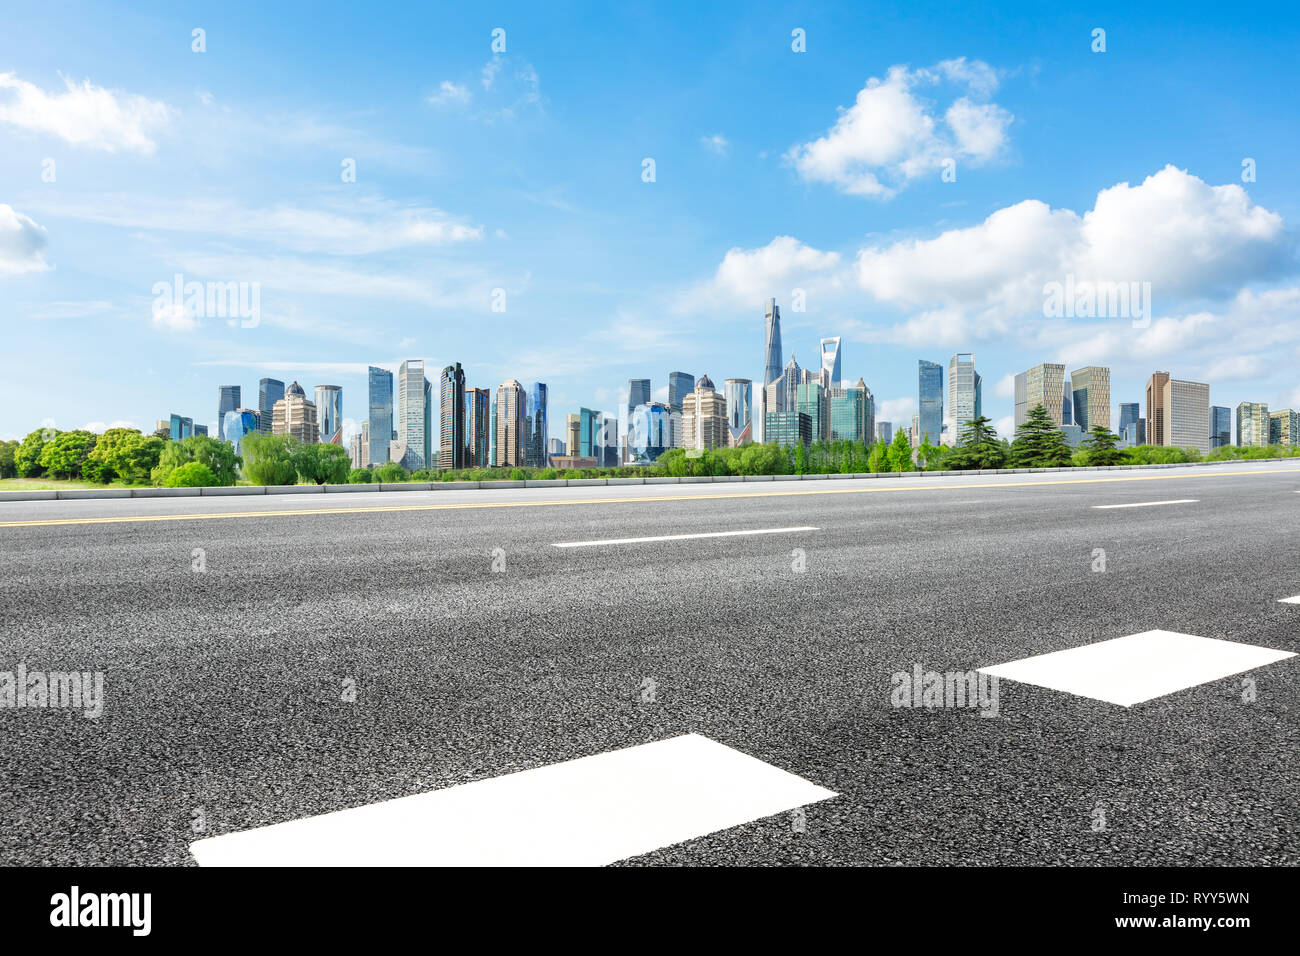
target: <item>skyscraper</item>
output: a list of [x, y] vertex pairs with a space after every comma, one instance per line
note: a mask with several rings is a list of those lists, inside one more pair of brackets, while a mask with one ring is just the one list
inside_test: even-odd
[[489, 424], [490, 396], [487, 389], [467, 388], [464, 394], [464, 417], [465, 445], [464, 468], [484, 468], [489, 466]]
[[370, 447], [367, 461], [372, 465], [378, 465], [389, 461], [389, 444], [395, 436], [393, 424], [393, 376], [391, 371], [371, 365], [368, 369], [368, 430]]
[[229, 440], [224, 433], [224, 421], [227, 413], [241, 406], [241, 386], [237, 385], [219, 386], [219, 406], [217, 422], [217, 439], [222, 440]]
[[[1223, 406], [1211, 406], [1210, 413], [1210, 446], [1211, 450], [1232, 445], [1232, 414], [1230, 408]], [[1121, 410], [1121, 421], [1123, 421], [1123, 414]]]
[[283, 381], [270, 378], [262, 378], [259, 382], [259, 401], [258, 405], [259, 419], [259, 430], [264, 433], [271, 434], [274, 404], [284, 397], [285, 389]]
[[597, 419], [600, 413], [598, 411], [582, 407], [579, 413], [579, 446], [578, 457], [599, 457], [597, 432], [598, 426]]
[[242, 408], [235, 408], [226, 412], [221, 423], [221, 433], [226, 441], [230, 442], [233, 446], [235, 455], [240, 455], [240, 445], [244, 436], [250, 433], [258, 431], [258, 413], [254, 410]]
[[[628, 394], [625, 409], [624, 419], [627, 426], [631, 426], [632, 418], [632, 412], [640, 405], [648, 403], [651, 397], [651, 380], [647, 378], [628, 380]], [[625, 435], [624, 443], [625, 447], [624, 460], [630, 460], [630, 442]]]
[[892, 422], [887, 420], [883, 420], [876, 423], [875, 430], [875, 437], [877, 441], [881, 441], [888, 445], [893, 439], [893, 433]]
[[975, 369], [972, 353], [957, 353], [951, 357], [948, 370], [948, 439], [950, 444], [955, 445], [960, 441], [963, 430], [967, 424], [982, 414], [982, 378]]
[[820, 341], [820, 365], [824, 388], [829, 389], [839, 386], [842, 382], [841, 336], [823, 337]]
[[682, 413], [684, 397], [694, 388], [695, 380], [693, 375], [678, 371], [668, 372], [668, 404], [677, 413]]
[[1163, 405], [1167, 410], [1167, 445], [1195, 448], [1205, 455], [1210, 450], [1209, 431], [1209, 384], [1171, 379], [1165, 384]]
[[598, 467], [608, 468], [617, 467], [618, 461], [618, 443], [619, 423], [617, 418], [598, 411], [595, 415], [592, 448]]
[[428, 413], [429, 399], [424, 360], [404, 360], [399, 367], [396, 384], [397, 417], [396, 426], [397, 435], [395, 440], [403, 447], [400, 463], [407, 470], [427, 468], [429, 464], [429, 440], [431, 431]]
[[829, 440], [834, 441], [870, 442], [874, 440], [874, 425], [871, 407], [872, 398], [864, 382], [861, 378], [856, 385], [849, 387], [843, 386], [830, 389], [828, 395]]
[[1268, 445], [1270, 436], [1270, 419], [1267, 403], [1241, 402], [1237, 407], [1237, 445], [1243, 447], [1256, 447]]
[[567, 453], [568, 457], [583, 457], [581, 453], [581, 415], [571, 413], [566, 415], [565, 429]]
[[1078, 425], [1085, 434], [1099, 426], [1110, 429], [1110, 368], [1090, 366], [1071, 371], [1071, 383], [1074, 424]]
[[1121, 403], [1119, 406], [1119, 413], [1118, 434], [1123, 436], [1130, 425], [1137, 421], [1140, 416], [1139, 403], [1134, 402], [1132, 403]]
[[496, 399], [495, 429], [496, 465], [504, 467], [519, 467], [525, 464], [524, 445], [527, 397], [523, 386], [516, 379], [509, 379], [497, 386]]
[[314, 390], [315, 401], [319, 430], [319, 441], [325, 443], [342, 444], [342, 390], [340, 386], [330, 385], [317, 385]]
[[440, 443], [438, 457], [438, 467], [442, 469], [462, 469], [466, 467], [466, 453], [467, 447], [466, 426], [465, 375], [459, 362], [442, 368], [440, 376]]
[[1290, 409], [1282, 409], [1270, 411], [1269, 434], [1269, 444], [1292, 446], [1300, 442], [1300, 415]]
[[932, 445], [938, 445], [942, 437], [943, 407], [943, 367], [937, 363], [918, 359], [918, 396], [919, 400], [918, 425], [920, 431], [916, 437], [917, 445], [927, 437]]
[[180, 441], [185, 438], [192, 437], [194, 433], [192, 418], [172, 413], [169, 418], [169, 433], [171, 441]]
[[738, 447], [753, 440], [752, 399], [752, 382], [748, 379], [729, 378], [724, 381], [724, 396], [726, 403], [728, 419], [729, 443], [734, 447]]
[[774, 298], [768, 298], [765, 305], [765, 350], [763, 386], [759, 393], [759, 406], [756, 418], [755, 441], [766, 441], [765, 428], [765, 415], [772, 410], [767, 406], [768, 394], [767, 387], [782, 374], [781, 356], [783, 352], [781, 334], [779, 309]]
[[[634, 408], [627, 424], [629, 463], [637, 465], [653, 464], [669, 447], [670, 409], [665, 403], [647, 402]], [[578, 427], [577, 416], [570, 415], [571, 427], [575, 435]], [[572, 443], [568, 452], [573, 455]]]
[[[536, 382], [529, 388], [526, 421], [525, 461], [529, 467], [546, 468], [548, 461], [547, 440], [549, 436], [548, 429], [548, 386], [544, 383]], [[617, 448], [617, 434], [613, 441]], [[618, 419], [612, 419], [616, 424]]]
[[1059, 426], [1070, 422], [1065, 416], [1066, 397], [1065, 384], [1065, 368], [1064, 364], [1043, 363], [1017, 375], [1015, 381], [1015, 395], [1014, 424], [1017, 428], [1025, 422], [1030, 411], [1038, 405], [1042, 405], [1055, 424]]
[[725, 397], [716, 392], [712, 382], [706, 374], [699, 379], [692, 391], [685, 396], [683, 404], [683, 446], [692, 449], [712, 449], [729, 446], [730, 442], [727, 414], [727, 403]]
[[797, 385], [794, 410], [808, 417], [809, 433], [808, 442], [825, 441], [828, 436], [826, 431], [828, 415], [826, 392], [819, 382], [808, 382]]
[[1166, 387], [1170, 379], [1169, 372], [1157, 371], [1152, 374], [1146, 386], [1146, 443], [1152, 445], [1167, 445], [1167, 422]]
[[284, 397], [277, 401], [272, 411], [272, 434], [291, 437], [301, 442], [312, 444], [318, 443], [320, 438], [316, 405], [307, 399], [304, 390], [295, 380], [285, 391]]

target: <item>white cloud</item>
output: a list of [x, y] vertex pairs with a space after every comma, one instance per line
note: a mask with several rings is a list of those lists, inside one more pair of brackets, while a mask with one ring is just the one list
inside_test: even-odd
[[172, 111], [165, 103], [94, 86], [87, 78], [79, 85], [65, 77], [66, 90], [62, 92], [47, 92], [11, 73], [0, 73], [0, 121], [26, 130], [54, 134], [70, 144], [113, 152], [123, 150], [151, 156], [156, 150], [153, 131], [169, 122]]
[[445, 80], [440, 84], [439, 91], [428, 98], [429, 103], [437, 106], [458, 105], [464, 105], [469, 103], [471, 99], [471, 94], [467, 86], [455, 83], [449, 80]]
[[994, 426], [999, 436], [1010, 440], [1014, 440], [1015, 436], [1014, 416], [1005, 416], [997, 420]]
[[896, 430], [903, 427], [910, 427], [912, 416], [917, 413], [918, 404], [916, 396], [882, 400], [878, 403], [876, 411], [876, 420], [881, 421], [889, 421], [893, 423]]
[[199, 326], [198, 318], [188, 312], [183, 303], [177, 303], [165, 306], [159, 303], [152, 308], [152, 325], [156, 330], [167, 333], [186, 333], [195, 331]]
[[725, 155], [730, 145], [728, 140], [721, 133], [701, 137], [700, 142], [705, 149], [717, 155]]
[[1015, 373], [1009, 373], [1000, 379], [996, 384], [993, 390], [994, 395], [999, 398], [1010, 399], [1014, 398], [1014, 385]]
[[21, 274], [29, 272], [44, 271], [50, 268], [45, 260], [46, 230], [29, 217], [16, 211], [9, 205], [0, 203], [0, 276]]
[[[857, 95], [854, 105], [841, 111], [835, 126], [818, 139], [791, 147], [785, 156], [806, 181], [832, 184], [847, 194], [882, 199], [892, 197], [911, 180], [936, 170], [949, 158], [977, 166], [997, 156], [1005, 146], [1012, 115], [994, 103], [977, 103], [969, 97], [987, 97], [996, 87], [996, 74], [986, 63], [962, 59], [945, 61], [932, 69], [910, 70], [902, 65], [891, 67], [883, 80], [873, 77]], [[917, 87], [934, 85], [946, 81], [965, 87], [969, 95], [955, 100], [941, 116], [914, 93]]]
[[808, 284], [819, 275], [834, 270], [840, 263], [840, 253], [822, 251], [809, 246], [790, 236], [777, 236], [766, 246], [748, 250], [737, 247], [728, 250], [713, 279], [713, 288], [741, 302], [757, 303], [774, 294], [785, 295], [791, 284]]
[[137, 425], [130, 421], [123, 420], [119, 420], [109, 423], [105, 423], [101, 421], [90, 422], [82, 426], [82, 430], [91, 432], [97, 434], [101, 434], [110, 429], [122, 428], [139, 430]]

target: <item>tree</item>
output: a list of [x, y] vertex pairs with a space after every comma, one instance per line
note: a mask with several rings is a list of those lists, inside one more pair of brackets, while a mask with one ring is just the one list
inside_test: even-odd
[[1015, 440], [1012, 444], [1013, 463], [1018, 467], [1059, 467], [1071, 465], [1072, 452], [1060, 427], [1055, 424], [1044, 407], [1040, 404], [1031, 409], [1025, 421], [1017, 430]]
[[1090, 430], [1090, 437], [1085, 441], [1084, 458], [1085, 464], [1091, 466], [1103, 466], [1123, 464], [1127, 459], [1123, 451], [1116, 448], [1119, 436], [1111, 432], [1103, 426], [1098, 425]]
[[171, 470], [166, 479], [164, 486], [169, 488], [188, 487], [209, 487], [217, 485], [217, 478], [210, 468], [198, 461], [190, 461]]
[[317, 484], [346, 482], [351, 465], [349, 455], [341, 446], [330, 443], [301, 443], [293, 453], [292, 460], [299, 479], [305, 482], [313, 482]]
[[153, 482], [157, 485], [164, 485], [171, 471], [187, 463], [196, 461], [207, 466], [214, 476], [216, 485], [230, 486], [236, 483], [239, 460], [235, 453], [233, 445], [206, 435], [196, 435], [185, 438], [178, 442], [169, 442], [162, 448], [158, 464], [151, 472]]
[[390, 461], [382, 464], [375, 470], [374, 477], [376, 481], [392, 483], [402, 482], [406, 480], [406, 475], [400, 464]]
[[20, 443], [14, 439], [9, 441], [0, 441], [0, 479], [17, 477], [17, 472], [15, 461], [15, 455]]
[[70, 479], [81, 477], [83, 465], [96, 444], [97, 436], [86, 430], [75, 430], [61, 433], [43, 445], [40, 458], [40, 465], [51, 477]]
[[917, 458], [923, 471], [939, 467], [946, 455], [946, 450], [941, 446], [934, 446], [930, 440], [927, 432], [917, 450]]
[[254, 432], [246, 435], [240, 440], [244, 475], [255, 485], [291, 485], [297, 482], [297, 470], [292, 458], [297, 442], [288, 436], [280, 436]]
[[354, 468], [349, 471], [347, 478], [347, 483], [372, 483], [372, 472], [367, 468]]
[[907, 472], [916, 470], [912, 457], [912, 450], [909, 438], [906, 432], [900, 429], [896, 432], [888, 451], [889, 459], [889, 471]]
[[800, 441], [795, 445], [794, 454], [794, 473], [801, 475], [806, 474], [808, 470], [808, 454], [805, 445]]
[[57, 430], [50, 428], [42, 428], [29, 433], [24, 439], [15, 453], [15, 468], [18, 477], [37, 477], [44, 473], [44, 466], [39, 462], [45, 443], [60, 434]]
[[945, 466], [951, 470], [964, 470], [1005, 468], [1008, 456], [1005, 444], [998, 437], [988, 418], [980, 415], [963, 426], [958, 445], [945, 461]]
[[877, 439], [872, 446], [868, 459], [868, 470], [873, 473], [881, 473], [890, 471], [891, 467], [889, 455], [889, 446], [881, 439]]
[[138, 429], [122, 428], [110, 428], [101, 435], [83, 466], [81, 475], [89, 480], [106, 483], [116, 478], [133, 483], [147, 480], [152, 469], [157, 466], [165, 442], [153, 436], [144, 436]]

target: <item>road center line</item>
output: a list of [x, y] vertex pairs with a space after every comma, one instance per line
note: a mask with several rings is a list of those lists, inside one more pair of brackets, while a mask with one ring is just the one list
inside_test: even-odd
[[783, 490], [776, 491], [664, 495], [623, 497], [558, 499], [531, 501], [491, 501], [431, 504], [247, 511], [18, 520], [0, 522], [0, 528], [129, 523], [342, 514], [571, 506], [611, 504], [630, 504], [672, 501], [885, 493], [949, 491], [959, 489], [1013, 488], [1042, 486], [1229, 477], [1252, 477], [1284, 473], [1294, 474], [1296, 469], [1269, 469], [1252, 471], [1212, 472], [1171, 475], [1141, 475], [1099, 478], [891, 486], [886, 483], [860, 488]]
[[811, 526], [799, 526], [801, 527], [740, 530], [734, 531], [698, 533], [587, 541], [554, 543], [553, 546], [559, 548], [571, 548], [681, 540], [754, 535], [777, 534], [821, 530]]
[[1106, 505], [1094, 505], [1093, 508], [1103, 510], [1121, 508], [1143, 507], [1191, 503], [1196, 503], [1200, 499], [1177, 499], [1175, 500], [1169, 500], [1146, 502], [1114, 504]]

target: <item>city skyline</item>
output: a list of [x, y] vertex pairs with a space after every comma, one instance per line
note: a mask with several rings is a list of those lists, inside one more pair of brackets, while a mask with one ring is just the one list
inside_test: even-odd
[[[1289, 367], [1300, 338], [1293, 232], [1300, 196], [1282, 174], [1300, 139], [1283, 98], [1257, 97], [1261, 75], [1277, 89], [1295, 89], [1296, 65], [1280, 32], [1246, 42], [1185, 11], [1179, 33], [1153, 37], [1135, 13], [1107, 12], [1108, 50], [1091, 50], [1092, 22], [1036, 10], [1030, 26], [1010, 33], [976, 15], [921, 3], [887, 24], [847, 5], [801, 16], [771, 8], [729, 18], [710, 11], [657, 36], [638, 31], [636, 11], [599, 11], [585, 28], [519, 4], [499, 10], [507, 49], [493, 52], [490, 25], [444, 25], [429, 11], [412, 10], [408, 39], [382, 20], [355, 27], [239, 5], [240, 40], [224, 15], [206, 24], [207, 49], [195, 53], [185, 15], [158, 7], [148, 29], [162, 40], [154, 58], [131, 58], [103, 45], [114, 16], [93, 8], [71, 23], [36, 8], [13, 14], [0, 49], [0, 174], [13, 189], [0, 200], [0, 300], [11, 320], [12, 367], [0, 383], [0, 438], [19, 437], [48, 419], [58, 429], [148, 424], [174, 411], [218, 431], [213, 388], [239, 382], [246, 394], [261, 377], [342, 387], [349, 428], [367, 418], [368, 366], [396, 373], [405, 356], [422, 355], [432, 369], [458, 360], [474, 384], [546, 381], [551, 408], [618, 408], [627, 379], [653, 373], [656, 401], [666, 401], [667, 371], [764, 381], [749, 329], [766, 296], [782, 302], [783, 353], [814, 369], [822, 337], [841, 337], [845, 380], [869, 382], [882, 420], [907, 423], [919, 410], [911, 366], [968, 350], [980, 356], [984, 410], [1009, 438], [1014, 374], [1043, 361], [1111, 368], [1113, 398], [1139, 398], [1152, 368], [1210, 384], [1212, 404], [1300, 405]], [[1077, 280], [1149, 282], [1144, 315], [1085, 317], [1072, 300], [1062, 317], [1047, 315], [1047, 287]], [[190, 313], [171, 290], [233, 284], [232, 304], [259, 304], [257, 319]], [[1061, 117], [1103, 111], [1127, 136], [1061, 151]], [[704, 69], [737, 79], [688, 94], [681, 78]], [[255, 85], [245, 74], [250, 29], [268, 56]], [[54, 389], [41, 369], [58, 353], [77, 389]], [[584, 42], [587, 30], [629, 38], [620, 54]], [[1211, 46], [1222, 69], [1213, 78], [1190, 66]], [[656, 81], [630, 84], [616, 68], [630, 61]], [[394, 52], [382, 76], [358, 69], [381, 51]], [[1228, 131], [1212, 145], [1197, 138], [1206, 121]], [[340, 73], [369, 76], [353, 90], [328, 81]], [[856, 146], [869, 140], [899, 144], [877, 156]], [[1180, 221], [1180, 229], [1146, 237], [1153, 221]], [[807, 51], [791, 50], [793, 27], [807, 31]], [[1181, 123], [1186, 103], [1198, 103], [1198, 124]], [[212, 151], [213, 135], [242, 147]]]

